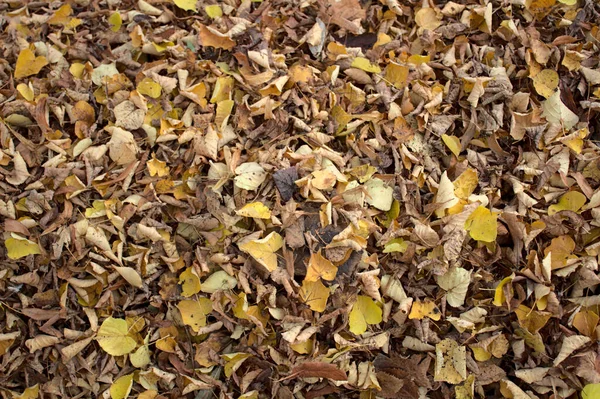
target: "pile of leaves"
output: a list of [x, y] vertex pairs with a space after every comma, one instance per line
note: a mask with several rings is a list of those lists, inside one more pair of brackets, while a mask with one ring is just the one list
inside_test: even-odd
[[0, 216], [0, 398], [283, 398], [505, 398], [514, 399], [600, 397], [600, 277], [598, 269], [600, 246], [600, 5], [594, 0], [262, 0], [92, 0], [52, 1], [4, 0], [0, 5]]

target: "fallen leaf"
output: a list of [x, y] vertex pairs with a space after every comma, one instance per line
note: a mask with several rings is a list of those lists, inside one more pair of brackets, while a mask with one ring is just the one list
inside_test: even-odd
[[366, 332], [368, 324], [369, 325], [379, 324], [382, 320], [382, 310], [373, 299], [367, 296], [359, 295], [356, 301], [353, 305], [349, 317], [350, 332], [360, 335]]
[[35, 56], [34, 52], [27, 47], [20, 52], [16, 63], [14, 75], [14, 79], [21, 79], [29, 76], [36, 75], [48, 64], [48, 60], [43, 56]]
[[277, 267], [277, 256], [276, 252], [283, 246], [283, 239], [277, 232], [272, 232], [262, 239], [252, 240], [237, 245], [241, 250], [251, 255], [255, 260], [266, 268], [270, 272], [274, 271]]
[[136, 342], [133, 338], [129, 336], [129, 329], [126, 320], [109, 317], [104, 320], [97, 333], [96, 339], [103, 350], [113, 356], [121, 356], [131, 353], [136, 346]]
[[134, 373], [122, 376], [115, 381], [113, 383], [110, 388], [110, 393], [111, 399], [124, 399], [128, 398], [132, 388], [133, 384], [133, 374]]

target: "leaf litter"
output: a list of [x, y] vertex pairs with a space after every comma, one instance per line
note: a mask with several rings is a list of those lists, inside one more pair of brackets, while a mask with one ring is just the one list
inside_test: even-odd
[[3, 50], [0, 71], [0, 208], [2, 236], [0, 278], [0, 397], [5, 398], [330, 398], [596, 398], [600, 391], [600, 299], [598, 265], [600, 242], [600, 124], [600, 6], [592, 0], [476, 1], [241, 0], [213, 1], [177, 0], [26, 2], [8, 0], [0, 4]]

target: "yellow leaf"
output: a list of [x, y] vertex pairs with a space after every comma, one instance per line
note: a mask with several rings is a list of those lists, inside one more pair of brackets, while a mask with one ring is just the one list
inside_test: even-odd
[[32, 84], [27, 85], [23, 83], [22, 83], [17, 86], [17, 91], [28, 101], [33, 101], [34, 97], [35, 97], [33, 89], [31, 85]]
[[5, 241], [5, 245], [7, 249], [7, 254], [10, 259], [18, 259], [30, 255], [42, 254], [40, 248], [38, 244], [14, 233], [11, 233], [11, 237], [7, 238]]
[[241, 366], [244, 361], [253, 355], [246, 353], [230, 353], [226, 354], [220, 356], [225, 359], [226, 363], [224, 369], [225, 374], [228, 378]]
[[497, 235], [497, 214], [491, 212], [490, 210], [483, 206], [479, 206], [467, 219], [464, 226], [472, 238], [478, 241], [485, 242], [495, 242]]
[[578, 0], [558, 0], [560, 3], [571, 6], [576, 5]]
[[[504, 302], [506, 301], [506, 297], [504, 291], [504, 286], [511, 283], [514, 277], [514, 274], [503, 279], [498, 285], [495, 290], [495, 294], [493, 304], [497, 306], [503, 306]], [[511, 293], [512, 291], [512, 285], [509, 286]]]
[[437, 217], [441, 217], [445, 216], [446, 209], [451, 208], [459, 203], [459, 199], [457, 197], [454, 192], [454, 185], [447, 176], [447, 171], [444, 171], [440, 179], [440, 180], [437, 192], [435, 196], [435, 203], [438, 204], [438, 208], [434, 211]]
[[151, 176], [157, 176], [161, 177], [168, 176], [170, 170], [166, 163], [155, 158], [151, 158], [153, 159], [149, 161], [147, 161], [147, 165], [149, 172]]
[[110, 29], [114, 32], [118, 32], [122, 25], [122, 19], [120, 13], [117, 11], [113, 12], [108, 19], [109, 25], [110, 23]]
[[222, 17], [223, 13], [222, 8], [218, 5], [207, 5], [209, 6], [205, 6], [205, 11], [209, 17], [213, 19]]
[[48, 64], [46, 57], [42, 56], [36, 57], [33, 51], [28, 48], [24, 48], [20, 53], [17, 59], [14, 75], [14, 79], [19, 79], [39, 73], [42, 68]]
[[196, 6], [197, 0], [174, 0], [175, 5], [184, 10], [196, 12], [197, 11]]
[[580, 210], [582, 206], [586, 203], [586, 196], [580, 192], [574, 191], [570, 191], [560, 197], [558, 204], [550, 205], [548, 209], [548, 215], [551, 216], [558, 212], [566, 210], [576, 212]]
[[538, 94], [542, 95], [543, 97], [548, 98], [552, 95], [558, 86], [559, 78], [558, 74], [556, 71], [549, 69], [545, 69], [537, 73], [533, 78], [533, 83], [534, 87]]
[[131, 391], [133, 384], [133, 373], [131, 374], [125, 375], [119, 378], [111, 385], [110, 389], [110, 393], [111, 399], [124, 399], [128, 397]]
[[263, 219], [271, 219], [271, 212], [268, 207], [266, 207], [263, 203], [259, 202], [253, 202], [246, 205], [236, 212], [239, 215], [245, 217], [249, 217]]
[[270, 272], [274, 271], [277, 267], [277, 256], [275, 252], [279, 250], [283, 245], [283, 239], [277, 232], [272, 232], [262, 239], [248, 241], [238, 245], [241, 250], [251, 255], [255, 260], [266, 268]]
[[69, 72], [75, 77], [79, 79], [81, 79], [83, 75], [84, 69], [85, 71], [86, 66], [85, 64], [77, 63], [72, 63], [69, 69]]
[[589, 337], [594, 339], [596, 327], [600, 319], [598, 315], [591, 310], [582, 310], [576, 314], [573, 319], [573, 325], [581, 334]]
[[550, 312], [545, 312], [534, 310], [526, 306], [521, 304], [515, 310], [520, 326], [528, 331], [533, 334], [537, 333], [540, 329], [544, 327], [552, 315]]
[[376, 64], [371, 63], [367, 58], [361, 57], [356, 57], [353, 61], [351, 65], [351, 67], [357, 68], [362, 70], [366, 72], [376, 73], [380, 73], [381, 72], [381, 68]]
[[[596, 383], [594, 384], [587, 384], [583, 389], [581, 393], [582, 397], [582, 399], [596, 399], [600, 398], [600, 383]], [[565, 1], [567, 0], [563, 0], [561, 1]]]
[[206, 317], [212, 310], [212, 302], [210, 299], [202, 297], [197, 300], [184, 300], [179, 302], [177, 306], [181, 314], [183, 323], [191, 327], [196, 332], [198, 332], [200, 328], [206, 326]]
[[313, 348], [314, 344], [314, 337], [303, 342], [295, 344], [290, 344], [290, 348], [296, 352], [296, 353], [303, 354], [307, 354], [311, 352]]
[[444, 381], [453, 384], [457, 384], [463, 381], [467, 378], [466, 358], [466, 349], [464, 346], [460, 346], [457, 342], [451, 339], [445, 339], [437, 344], [436, 345], [436, 361], [435, 366], [434, 381]]
[[104, 351], [113, 356], [120, 356], [131, 353], [136, 346], [136, 341], [129, 335], [129, 328], [126, 320], [109, 317], [103, 322], [98, 331], [96, 338], [100, 346]]
[[69, 17], [72, 13], [72, 8], [70, 4], [65, 4], [58, 9], [47, 21], [48, 24], [53, 25], [65, 25], [69, 23], [70, 19]]
[[407, 84], [408, 79], [408, 75], [410, 70], [408, 66], [397, 64], [391, 61], [387, 66], [385, 72], [385, 79], [391, 83], [395, 88], [399, 89], [404, 88]]
[[308, 264], [306, 276], [305, 281], [311, 282], [315, 282], [321, 278], [325, 280], [331, 281], [335, 279], [337, 272], [338, 268], [331, 262], [319, 253], [312, 254]]
[[394, 189], [387, 184], [382, 180], [378, 178], [372, 178], [366, 182], [364, 187], [368, 195], [365, 200], [368, 204], [380, 210], [385, 211], [390, 211], [393, 201], [393, 193]]
[[444, 134], [442, 134], [442, 139], [443, 141], [453, 154], [457, 157], [458, 157], [462, 149], [461, 143], [459, 138], [455, 136], [451, 136]]
[[200, 292], [201, 286], [200, 280], [192, 267], [189, 267], [179, 275], [179, 282], [182, 286], [182, 296], [187, 297], [191, 297], [191, 296]]
[[547, 256], [551, 253], [551, 268], [552, 270], [561, 268], [567, 266], [568, 259], [574, 259], [577, 257], [572, 253], [575, 249], [576, 245], [573, 239], [569, 236], [565, 235], [566, 236], [560, 236], [553, 239], [552, 240], [549, 246], [544, 249], [544, 255]]
[[386, 243], [384, 247], [383, 253], [391, 253], [398, 252], [402, 253], [406, 251], [408, 247], [409, 243], [409, 242], [401, 238], [395, 238]]
[[408, 63], [412, 63], [413, 64], [418, 65], [430, 62], [430, 56], [428, 55], [425, 56], [421, 55], [411, 55], [407, 60]]
[[34, 386], [26, 388], [22, 394], [18, 396], [14, 396], [14, 399], [37, 399], [39, 396], [39, 384], [35, 384]]
[[441, 312], [437, 307], [434, 302], [429, 299], [425, 299], [422, 303], [419, 299], [412, 304], [410, 315], [409, 313], [409, 319], [414, 319], [421, 320], [426, 317], [427, 317], [435, 321], [439, 321], [441, 317]]
[[441, 25], [441, 21], [438, 19], [437, 14], [434, 9], [430, 8], [422, 8], [416, 12], [415, 17], [415, 21], [419, 27], [430, 30], [434, 30]]
[[149, 346], [148, 348], [149, 340], [149, 335], [147, 335], [144, 341], [144, 345], [140, 346], [136, 351], [129, 356], [130, 361], [133, 366], [137, 368], [142, 368], [149, 364], [151, 360], [150, 355]]
[[367, 296], [359, 295], [351, 310], [349, 317], [349, 328], [352, 333], [356, 335], [360, 335], [367, 331], [367, 325], [379, 324], [382, 320], [382, 310], [373, 299]]
[[210, 294], [222, 290], [230, 290], [234, 289], [237, 285], [237, 279], [226, 272], [222, 270], [219, 270], [210, 275], [203, 283], [202, 281], [201, 290], [202, 292]]
[[322, 312], [326, 309], [326, 304], [330, 294], [330, 290], [322, 283], [320, 279], [316, 281], [307, 281], [306, 278], [303, 282], [299, 292], [301, 300], [309, 306], [311, 310], [318, 312]]
[[221, 131], [225, 128], [229, 118], [232, 112], [235, 102], [232, 100], [225, 100], [218, 102], [216, 111], [215, 116], [215, 123], [219, 131]]
[[476, 170], [471, 168], [467, 168], [453, 183], [454, 187], [454, 193], [458, 198], [466, 200], [470, 195], [474, 192], [478, 185], [478, 174]]
[[149, 96], [156, 99], [160, 97], [162, 89], [160, 85], [151, 79], [149, 78], [145, 78], [137, 84], [137, 90], [140, 94]]

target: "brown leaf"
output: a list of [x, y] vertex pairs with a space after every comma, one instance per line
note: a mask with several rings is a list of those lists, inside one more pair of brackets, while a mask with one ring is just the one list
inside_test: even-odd
[[347, 380], [347, 376], [345, 372], [339, 369], [336, 365], [322, 362], [304, 362], [296, 366], [291, 371], [292, 375], [302, 378], [316, 377], [319, 378], [325, 378], [338, 381], [342, 381]]

